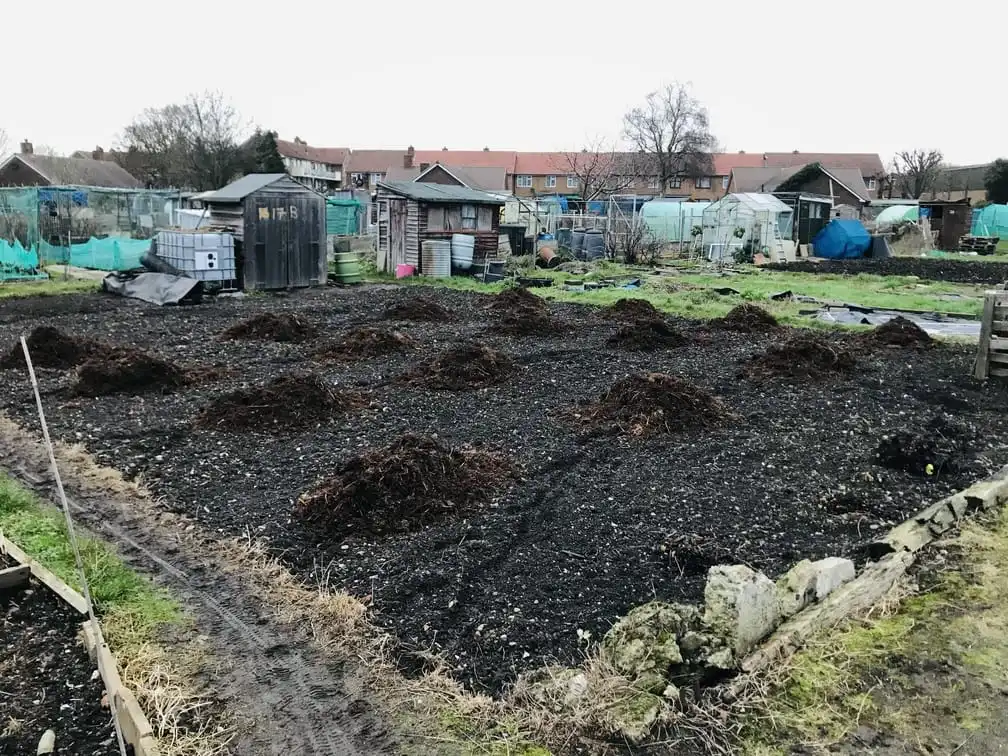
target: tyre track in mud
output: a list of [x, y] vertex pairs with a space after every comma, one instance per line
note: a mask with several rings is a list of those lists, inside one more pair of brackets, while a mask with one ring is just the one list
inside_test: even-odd
[[[119, 553], [128, 564], [147, 574], [169, 590], [195, 618], [198, 633], [209, 638], [215, 669], [212, 687], [217, 701], [238, 718], [239, 735], [231, 747], [233, 753], [252, 756], [285, 753], [351, 756], [392, 753], [390, 734], [370, 707], [361, 705], [366, 693], [353, 671], [322, 659], [306, 640], [273, 625], [257, 597], [249, 593], [234, 577], [215, 569], [212, 560], [191, 552], [182, 544], [173, 542], [173, 534], [163, 533], [104, 498], [81, 493], [71, 471], [60, 468], [74, 520], [118, 546]], [[7, 438], [0, 438], [0, 469], [46, 500], [54, 501], [55, 485], [47, 461]]]

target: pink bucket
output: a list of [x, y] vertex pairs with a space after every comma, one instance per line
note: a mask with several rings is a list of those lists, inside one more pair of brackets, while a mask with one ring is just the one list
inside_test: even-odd
[[397, 279], [399, 279], [413, 276], [415, 272], [415, 266], [407, 264], [398, 264], [396, 267], [395, 275]]

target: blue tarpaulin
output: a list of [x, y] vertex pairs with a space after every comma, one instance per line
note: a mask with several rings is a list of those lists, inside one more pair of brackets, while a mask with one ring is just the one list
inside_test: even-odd
[[834, 219], [819, 231], [812, 241], [815, 255], [822, 258], [833, 259], [843, 259], [862, 258], [871, 246], [871, 236], [859, 220], [847, 219]]

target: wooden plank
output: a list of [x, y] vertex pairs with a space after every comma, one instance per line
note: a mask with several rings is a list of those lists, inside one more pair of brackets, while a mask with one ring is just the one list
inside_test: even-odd
[[1002, 368], [989, 368], [989, 374], [991, 377], [1004, 378], [1008, 378], [1008, 369]]
[[84, 597], [38, 561], [28, 555], [15, 544], [4, 536], [0, 534], [0, 550], [7, 554], [16, 561], [29, 567], [34, 577], [56, 593], [81, 614], [87, 614], [88, 610], [87, 603]]
[[1008, 352], [1008, 338], [1000, 338], [993, 335], [990, 340], [989, 350], [992, 352], [998, 351], [999, 352]]
[[1008, 365], [1008, 353], [999, 351], [995, 351], [991, 350], [988, 355], [988, 360], [990, 364], [997, 364]]
[[4, 590], [23, 587], [28, 585], [30, 581], [31, 571], [27, 565], [17, 565], [0, 570], [0, 590]]
[[1008, 335], [1008, 320], [994, 319], [991, 323], [991, 333], [999, 335]]
[[975, 377], [980, 380], [986, 380], [988, 373], [988, 359], [991, 336], [991, 326], [995, 304], [995, 292], [989, 291], [984, 294], [984, 306], [981, 321], [981, 329], [974, 373]]

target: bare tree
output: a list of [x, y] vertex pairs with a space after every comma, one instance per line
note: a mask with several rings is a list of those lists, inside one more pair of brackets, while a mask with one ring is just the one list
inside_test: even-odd
[[943, 155], [940, 150], [925, 151], [920, 149], [898, 152], [894, 160], [897, 187], [903, 194], [915, 199], [919, 199], [924, 194], [934, 189], [942, 169]]
[[8, 147], [8, 137], [6, 131], [2, 128], [0, 128], [0, 157], [5, 157], [7, 153]]
[[713, 152], [718, 144], [710, 132], [708, 111], [691, 93], [688, 85], [674, 83], [648, 95], [643, 106], [632, 109], [624, 118], [624, 134], [649, 161], [648, 170], [657, 177], [661, 194], [665, 193], [673, 179], [685, 176], [697, 177], [713, 173]]
[[218, 188], [232, 180], [241, 169], [242, 153], [239, 143], [246, 128], [238, 113], [219, 91], [188, 95], [184, 103], [147, 109], [125, 128], [121, 141], [124, 148], [118, 156], [119, 162], [151, 185], [205, 190]]
[[616, 151], [614, 146], [600, 138], [594, 138], [583, 150], [562, 153], [553, 159], [553, 169], [559, 173], [575, 180], [581, 198], [585, 201], [592, 201], [603, 195], [620, 193], [633, 186], [641, 175], [638, 156], [634, 153], [621, 153]]

